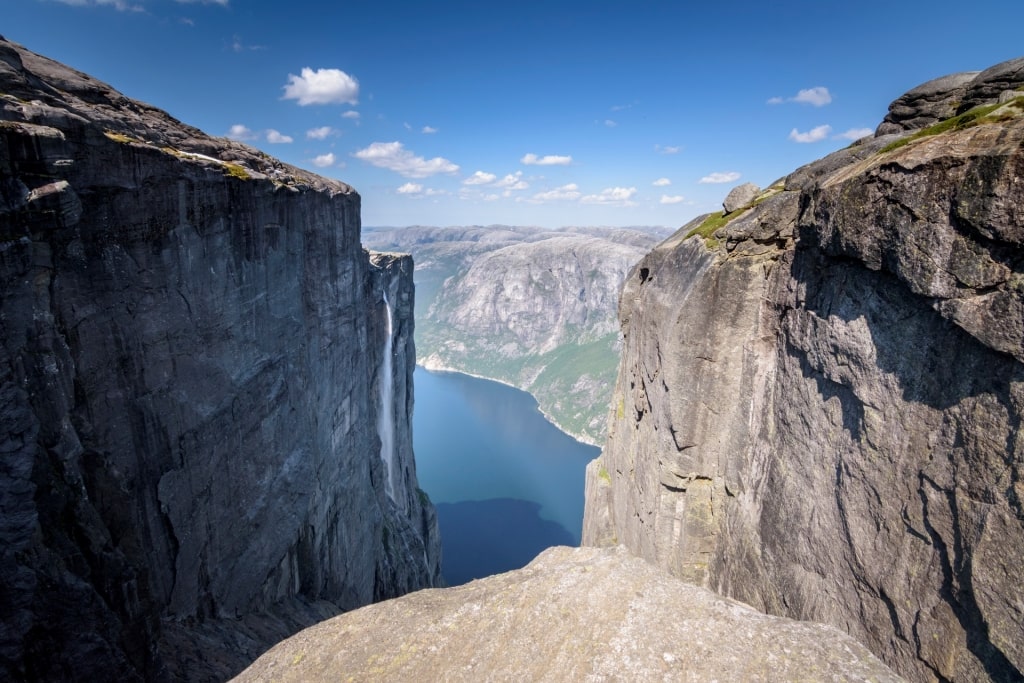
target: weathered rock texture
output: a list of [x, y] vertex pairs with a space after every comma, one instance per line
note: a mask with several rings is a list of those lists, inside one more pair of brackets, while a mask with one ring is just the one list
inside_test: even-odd
[[850, 637], [831, 627], [764, 615], [747, 606], [677, 580], [625, 551], [558, 547], [547, 550], [525, 568], [446, 590], [427, 590], [351, 612], [306, 630], [268, 651], [235, 681], [326, 681], [349, 680], [398, 681], [659, 681], [899, 681], [898, 677]]
[[635, 229], [575, 228], [556, 230], [523, 227], [493, 226], [485, 227], [433, 228], [418, 227], [367, 231], [365, 241], [374, 248], [410, 250], [417, 261], [417, 285], [420, 296], [417, 335], [421, 364], [432, 369], [450, 369], [499, 380], [531, 392], [553, 424], [582, 440], [597, 444], [604, 438], [609, 397], [614, 385], [619, 346], [616, 312], [619, 291], [630, 268], [659, 240], [654, 231]]
[[[433, 508], [417, 493], [408, 424], [413, 360], [411, 259], [382, 256], [374, 267], [360, 244], [359, 197], [350, 187], [281, 164], [250, 148], [206, 135], [77, 72], [0, 39], [0, 422], [0, 677], [6, 680], [223, 679], [279, 638], [326, 615], [437, 582], [440, 556]], [[400, 464], [397, 503], [387, 497], [376, 422], [386, 323], [383, 292], [395, 303], [396, 431]]]
[[[902, 674], [914, 680], [1020, 680], [1024, 672], [1024, 431], [1024, 99], [1016, 99], [976, 120], [893, 145], [898, 136], [879, 136], [795, 172], [709, 239], [687, 236], [701, 218], [656, 248], [630, 275], [619, 305], [625, 340], [608, 443], [588, 471], [584, 544], [621, 543], [678, 575], [775, 614], [830, 623], [847, 631]], [[966, 92], [1006, 92], [1006, 85], [954, 81]]]

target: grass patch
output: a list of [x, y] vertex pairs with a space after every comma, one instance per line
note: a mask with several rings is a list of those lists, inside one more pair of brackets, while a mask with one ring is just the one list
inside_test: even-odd
[[123, 143], [129, 143], [134, 142], [133, 138], [123, 134], [108, 130], [104, 131], [104, 135], [109, 139], [116, 142]]
[[610, 485], [611, 483], [611, 478], [609, 473], [602, 463], [598, 471], [598, 477], [607, 484]]
[[1024, 108], [1024, 97], [1018, 97], [1004, 104], [981, 105], [961, 114], [932, 125], [891, 143], [879, 150], [880, 155], [901, 148], [914, 141], [952, 131], [963, 130], [984, 123], [1003, 121], [1017, 117], [1009, 112], [1004, 112], [996, 116], [990, 116], [998, 109], [1005, 107]]
[[684, 240], [696, 235], [703, 238], [707, 247], [710, 249], [717, 247], [720, 243], [714, 236], [715, 232], [726, 225], [733, 219], [744, 213], [748, 209], [744, 208], [728, 214], [723, 211], [712, 214], [705, 219], [700, 225], [688, 232]]
[[251, 177], [249, 173], [245, 168], [238, 164], [230, 163], [225, 163], [224, 166], [226, 171], [226, 175], [244, 180], [249, 180]]

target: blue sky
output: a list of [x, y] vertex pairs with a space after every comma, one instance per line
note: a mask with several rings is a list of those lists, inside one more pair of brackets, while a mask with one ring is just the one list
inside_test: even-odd
[[790, 0], [772, 2], [526, 1], [513, 2], [344, 2], [257, 0], [4, 0], [0, 35], [101, 79], [129, 96], [155, 105], [211, 134], [236, 137], [283, 160], [353, 185], [362, 195], [363, 225], [456, 225], [501, 223], [555, 227], [570, 225], [681, 225], [699, 213], [717, 210], [728, 189], [746, 180], [764, 186], [799, 166], [839, 148], [878, 125], [890, 101], [922, 81], [957, 71], [978, 70], [1024, 54], [1024, 2], [1017, 0], [847, 2]]

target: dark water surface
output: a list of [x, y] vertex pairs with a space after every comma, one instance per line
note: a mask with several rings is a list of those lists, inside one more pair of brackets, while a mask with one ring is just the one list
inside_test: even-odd
[[501, 384], [456, 373], [436, 373], [415, 368], [415, 406], [413, 418], [413, 437], [419, 483], [437, 506], [443, 549], [443, 572], [448, 585], [458, 585], [472, 579], [525, 566], [542, 549], [555, 545], [579, 545], [582, 525], [585, 465], [599, 454], [598, 448], [579, 443], [550, 424], [537, 409], [537, 403], [529, 394]]

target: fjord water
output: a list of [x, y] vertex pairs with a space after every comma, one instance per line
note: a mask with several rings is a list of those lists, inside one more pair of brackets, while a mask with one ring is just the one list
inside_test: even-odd
[[419, 482], [437, 507], [442, 541], [444, 578], [449, 585], [458, 585], [472, 579], [522, 567], [545, 548], [555, 545], [579, 545], [582, 526], [585, 465], [599, 454], [598, 448], [580, 443], [554, 427], [539, 411], [531, 395], [503, 384], [456, 373], [437, 373], [415, 368], [415, 406], [413, 416], [413, 436]]

